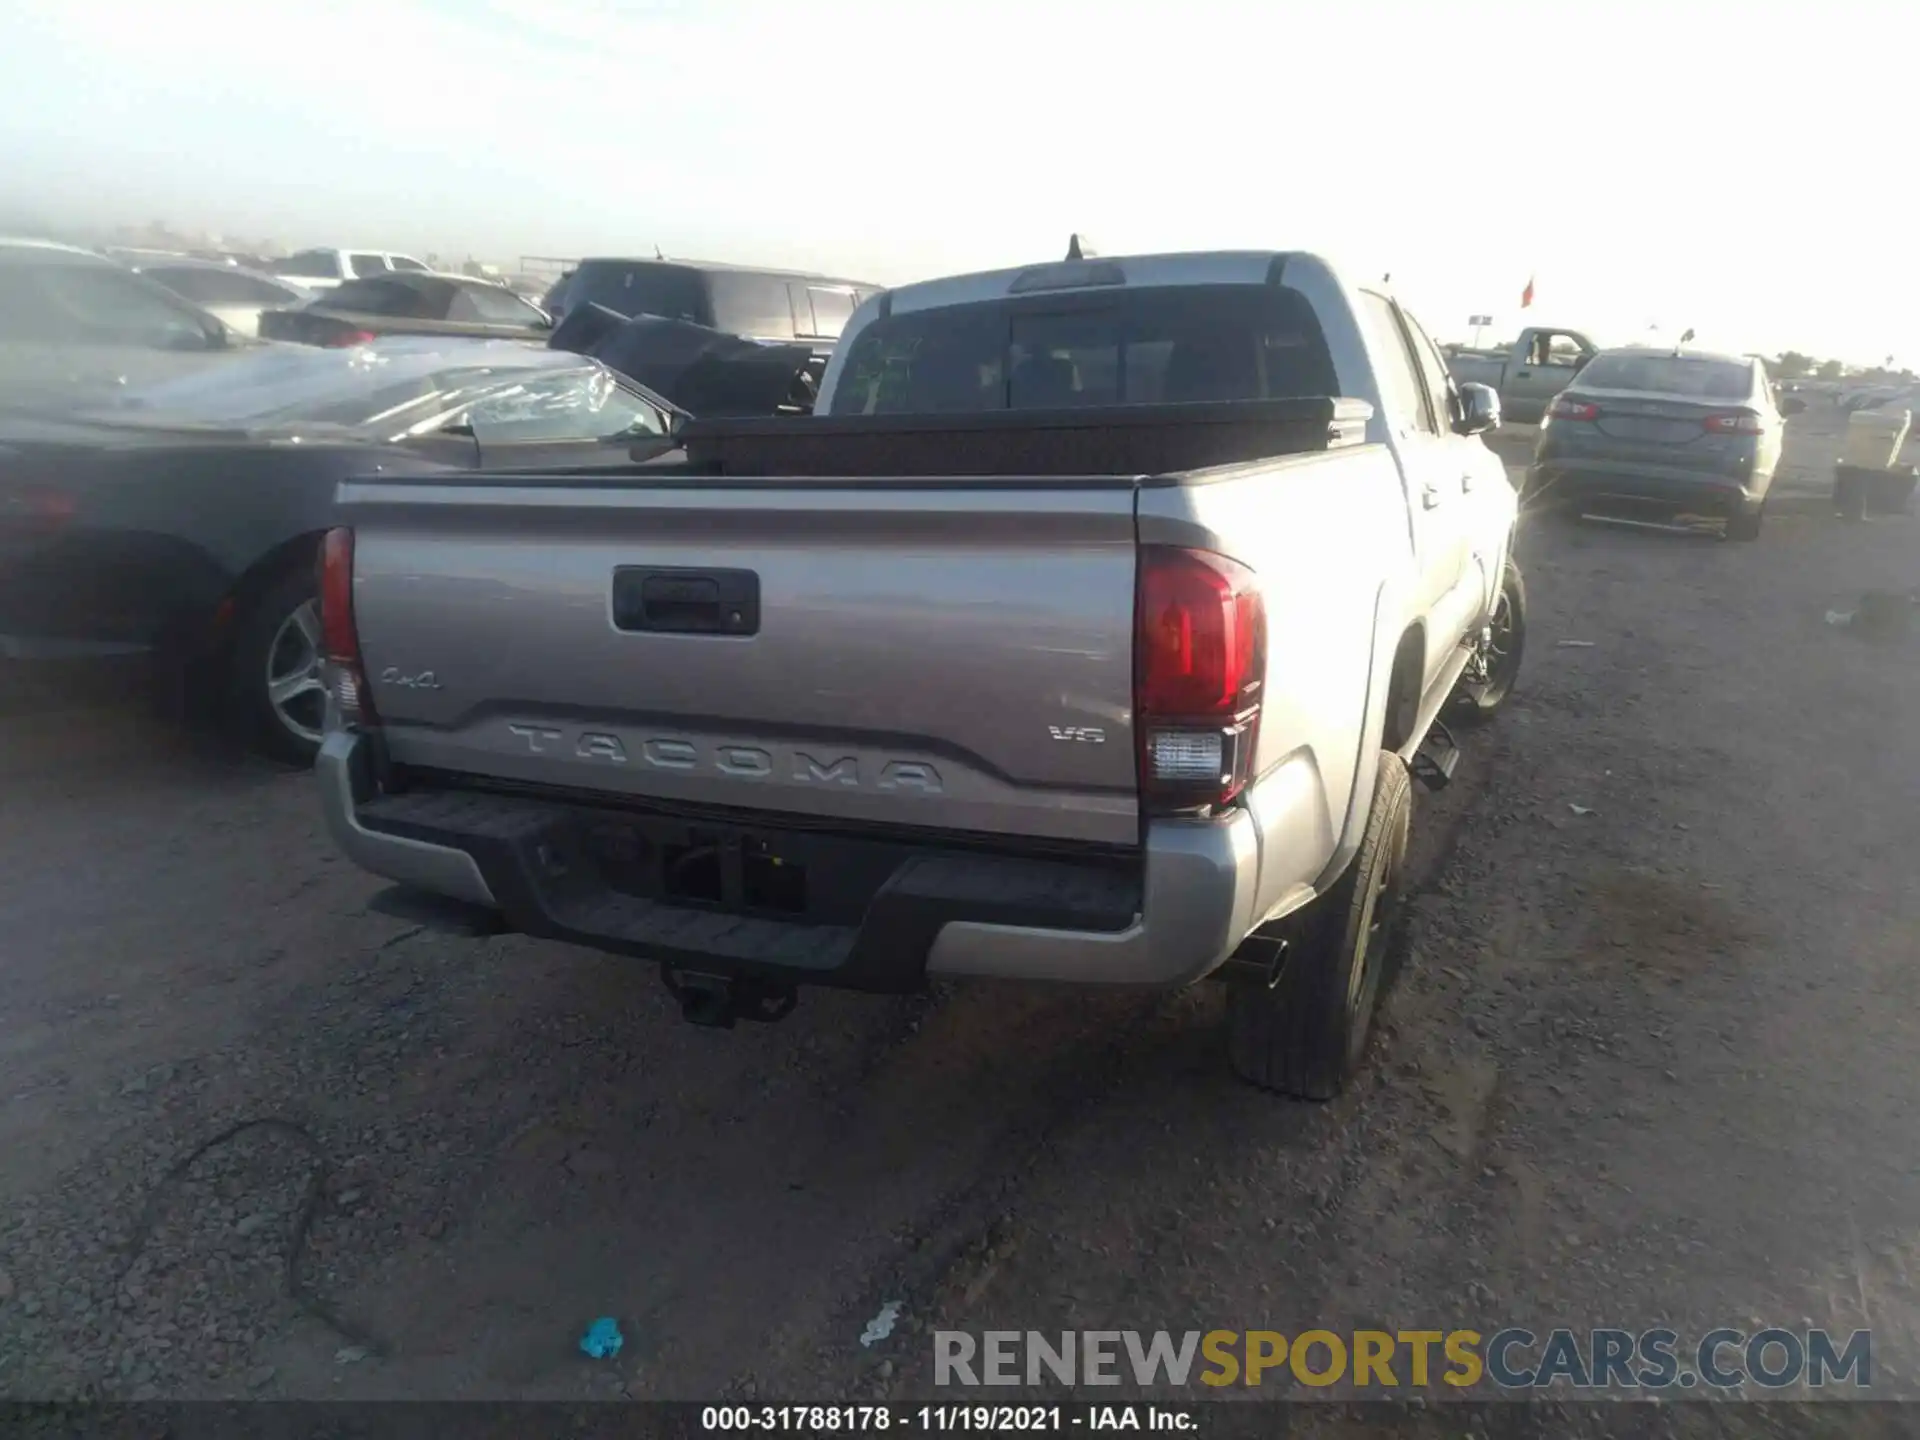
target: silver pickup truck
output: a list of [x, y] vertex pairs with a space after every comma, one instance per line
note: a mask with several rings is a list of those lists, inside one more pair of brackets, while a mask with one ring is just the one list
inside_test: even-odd
[[382, 903], [455, 923], [491, 924], [657, 962], [690, 1020], [779, 1019], [806, 983], [902, 992], [951, 975], [1173, 988], [1211, 977], [1229, 980], [1229, 1058], [1246, 1079], [1300, 1097], [1332, 1096], [1360, 1058], [1388, 954], [1416, 777], [1443, 784], [1457, 755], [1436, 716], [1488, 717], [1514, 686], [1525, 633], [1525, 589], [1509, 555], [1517, 498], [1481, 434], [1499, 422], [1492, 392], [1451, 382], [1438, 350], [1402, 308], [1307, 254], [1213, 253], [1061, 262], [905, 286], [862, 303], [825, 375], [813, 417], [692, 421], [672, 456], [604, 475], [373, 476], [342, 485], [321, 571], [335, 717], [317, 772], [337, 843], [365, 869], [467, 907], [438, 913], [398, 892]]
[[1517, 422], [1537, 424], [1554, 398], [1569, 384], [1599, 349], [1586, 335], [1570, 330], [1530, 326], [1508, 348], [1485, 350], [1454, 348], [1446, 357], [1455, 382], [1484, 384], [1499, 393], [1504, 418]]

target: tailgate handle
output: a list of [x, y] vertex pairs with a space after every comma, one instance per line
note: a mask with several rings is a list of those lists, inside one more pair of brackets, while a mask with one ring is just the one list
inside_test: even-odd
[[693, 570], [622, 566], [614, 571], [612, 603], [614, 626], [630, 632], [741, 635], [758, 634], [760, 613], [758, 575], [744, 570]]

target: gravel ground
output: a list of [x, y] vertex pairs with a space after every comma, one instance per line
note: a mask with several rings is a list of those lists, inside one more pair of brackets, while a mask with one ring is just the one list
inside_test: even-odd
[[[646, 968], [522, 938], [454, 941], [367, 912], [378, 885], [332, 856], [306, 778], [207, 757], [103, 699], [81, 712], [15, 695], [0, 741], [0, 1396], [618, 1397], [925, 1395], [929, 1329], [1432, 1327], [1871, 1325], [1877, 1391], [1919, 1391], [1915, 985], [1916, 643], [1868, 640], [1825, 623], [1866, 589], [1920, 585], [1920, 521], [1847, 525], [1787, 506], [1754, 546], [1555, 525], [1524, 536], [1535, 623], [1523, 689], [1497, 727], [1474, 737], [1452, 788], [1418, 796], [1417, 896], [1405, 967], [1355, 1091], [1326, 1107], [1283, 1104], [1233, 1083], [1222, 1062], [1217, 991], [1135, 998], [969, 984], [902, 1001], [812, 992], [786, 1024], [712, 1033], [687, 1027]], [[572, 1342], [598, 1314], [618, 1314], [629, 1340], [617, 1362], [584, 1361]], [[863, 1349], [860, 1330], [885, 1300], [905, 1307], [892, 1339]]]

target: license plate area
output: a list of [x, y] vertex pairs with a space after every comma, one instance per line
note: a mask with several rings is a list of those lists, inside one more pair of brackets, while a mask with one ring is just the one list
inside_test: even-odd
[[1597, 428], [1609, 437], [1658, 445], [1672, 445], [1685, 444], [1700, 438], [1705, 432], [1699, 422], [1661, 418], [1624, 416], [1608, 417], [1604, 414]]

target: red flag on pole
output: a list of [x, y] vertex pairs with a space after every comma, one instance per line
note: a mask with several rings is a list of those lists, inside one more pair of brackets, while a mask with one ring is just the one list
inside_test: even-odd
[[1521, 299], [1521, 309], [1529, 308], [1533, 302], [1535, 291], [1534, 277], [1530, 277], [1523, 291]]

